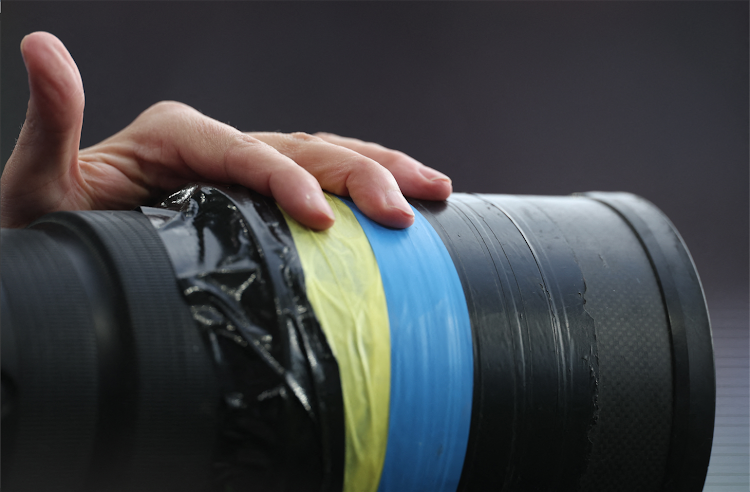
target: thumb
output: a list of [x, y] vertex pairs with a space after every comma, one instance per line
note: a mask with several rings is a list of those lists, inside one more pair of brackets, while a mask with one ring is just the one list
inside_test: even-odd
[[[78, 152], [83, 119], [84, 95], [81, 77], [76, 64], [61, 41], [50, 33], [36, 32], [26, 36], [21, 43], [21, 50], [28, 73], [30, 96], [26, 118], [17, 143], [2, 175], [2, 226], [22, 226], [42, 214], [60, 207], [77, 179]], [[44, 188], [44, 193], [31, 193]]]

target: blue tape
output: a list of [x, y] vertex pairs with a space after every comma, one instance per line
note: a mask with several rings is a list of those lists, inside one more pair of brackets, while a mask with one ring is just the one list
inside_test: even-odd
[[385, 459], [378, 492], [422, 491], [441, 492], [455, 492], [461, 476], [469, 436], [473, 386], [473, 350], [470, 320], [462, 287], [454, 265], [442, 241], [427, 220], [414, 208], [415, 224], [404, 230], [394, 230], [379, 225], [364, 216], [350, 200], [344, 200], [354, 213], [368, 238], [380, 269], [389, 315], [391, 343], [391, 384], [388, 437]]

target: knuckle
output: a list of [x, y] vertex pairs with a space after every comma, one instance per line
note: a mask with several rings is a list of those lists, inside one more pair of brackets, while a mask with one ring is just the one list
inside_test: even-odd
[[179, 115], [195, 111], [194, 109], [186, 104], [176, 101], [165, 100], [155, 103], [143, 112], [142, 115]]
[[237, 181], [239, 176], [243, 172], [255, 167], [247, 165], [260, 155], [267, 153], [268, 147], [266, 144], [248, 135], [238, 132], [217, 146], [223, 147], [223, 163], [224, 173], [227, 179], [231, 181]]
[[401, 165], [406, 164], [412, 160], [407, 155], [402, 152], [385, 148], [386, 147], [378, 146], [377, 151], [377, 160], [382, 164], [388, 167]]
[[390, 175], [390, 171], [383, 166], [378, 162], [374, 160], [357, 153], [352, 154], [346, 158], [346, 164], [354, 173], [362, 173], [371, 176], [385, 176]]
[[157, 141], [163, 138], [165, 134], [168, 134], [170, 129], [179, 128], [195, 130], [194, 121], [200, 119], [194, 117], [201, 114], [186, 104], [175, 101], [161, 101], [152, 105], [142, 112], [126, 127], [125, 131], [136, 135], [141, 141]]
[[268, 145], [251, 135], [242, 132], [236, 131], [238, 132], [231, 132], [235, 143], [239, 145], [266, 146]]
[[226, 142], [226, 147], [225, 156], [233, 156], [263, 149], [264, 150], [268, 149], [268, 145], [251, 136], [240, 132], [232, 133], [228, 142]]
[[278, 136], [271, 145], [283, 154], [291, 157], [292, 158], [296, 158], [309, 151], [311, 143], [312, 144], [326, 143], [323, 139], [303, 132], [294, 132], [296, 133], [282, 134], [278, 134]]
[[317, 143], [325, 141], [320, 137], [303, 132], [294, 132], [287, 135], [292, 140], [299, 143]]

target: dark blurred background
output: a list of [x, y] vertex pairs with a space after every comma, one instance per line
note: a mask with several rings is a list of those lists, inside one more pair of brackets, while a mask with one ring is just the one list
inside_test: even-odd
[[245, 130], [328, 131], [372, 141], [401, 150], [453, 177], [456, 191], [525, 194], [563, 194], [592, 190], [627, 190], [651, 200], [672, 219], [688, 244], [704, 282], [712, 316], [717, 360], [718, 389], [716, 435], [706, 490], [747, 491], [748, 425], [748, 129], [748, 2], [140, 2], [28, 2], [2, 1], [1, 141], [2, 163], [7, 160], [24, 119], [28, 93], [25, 70], [18, 46], [25, 33], [48, 30], [65, 42], [82, 73], [87, 99], [82, 145], [87, 147], [123, 128], [148, 106], [164, 98], [182, 101], [217, 119]]
[[53, 32], [66, 44], [81, 70], [87, 97], [82, 146], [92, 145], [124, 127], [152, 103], [165, 99], [179, 100], [242, 130], [328, 131], [369, 140], [404, 151], [453, 177], [456, 191], [525, 194], [563, 194], [591, 190], [627, 190], [650, 199], [672, 219], [690, 247], [710, 297], [748, 289], [748, 3], [744, 2], [469, 2], [24, 2], [2, 1], [2, 162], [7, 161], [23, 121], [28, 95], [24, 65], [18, 47], [22, 36], [37, 29]]

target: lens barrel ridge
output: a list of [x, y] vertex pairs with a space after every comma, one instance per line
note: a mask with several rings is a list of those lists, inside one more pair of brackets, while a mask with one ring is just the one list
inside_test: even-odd
[[617, 213], [636, 235], [648, 258], [658, 282], [662, 302], [666, 311], [671, 345], [672, 372], [674, 381], [673, 392], [673, 421], [667, 467], [664, 482], [664, 490], [701, 490], [696, 486], [703, 483], [711, 449], [715, 411], [715, 374], [712, 339], [706, 303], [696, 268], [684, 242], [674, 226], [655, 206], [643, 199], [627, 193], [592, 193], [582, 194], [605, 205]]

